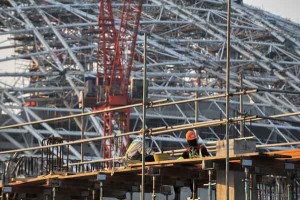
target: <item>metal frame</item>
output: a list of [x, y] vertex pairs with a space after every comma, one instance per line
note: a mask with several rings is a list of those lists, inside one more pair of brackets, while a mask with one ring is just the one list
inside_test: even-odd
[[[1, 72], [0, 95], [1, 125], [19, 123], [82, 112], [77, 108], [79, 93], [83, 88], [84, 84], [83, 78], [85, 74], [96, 70], [97, 50], [97, 20], [99, 13], [99, 4], [88, 1], [84, 3], [65, 4], [58, 0], [32, 1], [6, 0], [0, 3], [0, 47], [5, 51], [15, 46], [16, 55], [8, 57], [0, 57], [0, 67], [5, 67], [7, 61], [12, 60], [19, 63], [15, 73]], [[197, 91], [200, 96], [213, 95], [225, 92], [226, 11], [223, 2], [212, 0], [179, 1], [153, 0], [145, 3], [140, 24], [140, 31], [148, 33], [147, 48], [147, 75], [149, 82], [149, 98], [153, 100], [168, 98], [172, 101], [194, 98]], [[300, 26], [294, 23], [246, 5], [232, 4], [231, 38], [232, 50], [230, 80], [232, 92], [240, 86], [239, 75], [244, 73], [243, 87], [273, 89], [300, 92], [300, 49]], [[40, 144], [44, 137], [52, 135], [79, 140], [81, 123], [80, 118], [56, 123], [43, 124], [39, 126], [26, 126], [17, 130], [13, 129], [1, 130], [0, 139], [10, 143], [12, 148], [23, 148]], [[300, 103], [299, 95], [262, 92], [264, 93], [244, 95], [244, 110], [249, 115], [257, 114], [266, 116], [299, 111]], [[266, 120], [261, 122], [245, 122], [245, 134], [257, 137], [257, 143], [262, 145], [277, 142], [297, 142], [300, 128], [284, 122]], [[148, 123], [147, 127], [151, 128], [156, 123], [168, 126], [175, 124], [193, 123], [194, 119], [194, 103], [147, 109], [147, 116], [153, 123]], [[199, 104], [199, 122], [225, 117], [224, 99], [211, 99]], [[103, 136], [101, 116], [86, 116], [85, 137]], [[136, 48], [137, 55], [132, 70], [132, 76], [142, 78], [143, 35], [139, 33]], [[214, 128], [200, 129], [200, 141], [223, 139], [222, 126], [218, 129]], [[142, 108], [133, 108], [131, 114], [132, 130], [136, 131], [141, 128]], [[100, 143], [91, 143], [85, 154], [96, 158], [101, 155]], [[239, 108], [239, 99], [232, 97], [230, 103], [231, 117]], [[185, 146], [182, 142], [183, 132], [172, 132], [172, 140], [180, 142], [179, 146]], [[233, 124], [229, 137], [240, 136], [238, 125]], [[72, 145], [70, 149], [73, 155], [80, 159], [79, 145]], [[113, 9], [116, 17], [120, 11], [121, 1], [113, 1]], [[32, 101], [37, 101], [38, 106], [25, 106], [31, 96]], [[8, 38], [14, 42], [9, 45], [1, 45]], [[299, 116], [292, 116], [290, 120], [299, 121]], [[9, 149], [7, 145], [1, 146], [2, 150]], [[11, 78], [15, 78], [14, 83], [10, 83]], [[40, 154], [38, 150], [32, 154]], [[91, 109], [85, 107], [85, 112]], [[116, 19], [116, 26], [120, 23]], [[159, 144], [159, 137], [155, 143]]]

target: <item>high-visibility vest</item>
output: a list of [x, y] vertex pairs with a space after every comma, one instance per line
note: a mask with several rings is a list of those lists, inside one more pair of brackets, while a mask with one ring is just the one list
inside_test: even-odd
[[197, 147], [196, 149], [194, 148], [190, 148], [189, 151], [189, 158], [202, 158], [201, 148]]
[[[135, 160], [141, 160], [142, 158], [142, 140], [141, 138], [138, 138], [134, 139], [128, 148], [125, 154], [126, 159]], [[145, 143], [145, 153], [146, 155], [150, 155], [152, 153], [152, 149], [148, 147], [147, 143]]]
[[136, 139], [135, 139], [130, 145], [125, 154], [125, 157], [128, 159], [139, 160], [142, 156], [142, 142]]

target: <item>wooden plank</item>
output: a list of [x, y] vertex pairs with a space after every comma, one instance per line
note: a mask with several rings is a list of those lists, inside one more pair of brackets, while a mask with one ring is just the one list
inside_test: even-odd
[[[107, 186], [119, 183], [125, 184], [124, 187], [128, 187], [136, 181], [140, 179], [142, 163], [135, 164], [131, 164], [126, 167], [116, 168], [113, 170], [105, 170], [72, 174], [68, 173], [61, 173], [57, 174], [53, 173], [45, 176], [40, 176], [33, 178], [28, 178], [12, 182], [8, 185], [14, 186], [27, 187], [31, 185], [36, 187], [45, 186], [47, 180], [50, 179], [57, 178], [63, 180], [69, 180], [74, 183], [74, 188], [77, 183], [81, 184], [83, 179], [84, 180], [90, 183], [96, 183], [96, 175], [102, 173], [107, 175]], [[146, 169], [151, 167], [164, 169], [162, 176], [170, 178], [170, 184], [177, 179], [186, 180], [186, 178], [197, 175], [202, 169], [202, 161], [207, 160], [217, 162], [224, 162], [226, 158], [225, 156], [213, 156], [209, 157], [177, 160], [168, 160], [153, 162], [146, 162]], [[300, 161], [300, 149], [294, 149], [296, 150], [274, 151], [276, 152], [261, 153], [257, 152], [230, 156], [230, 162], [235, 164], [240, 165], [242, 158], [255, 159], [254, 166], [261, 167], [263, 172], [267, 172], [271, 173], [280, 170], [284, 170], [284, 161], [296, 162]], [[270, 164], [275, 167], [270, 168]], [[131, 181], [129, 177], [133, 177]]]
[[[198, 163], [202, 163], [203, 160], [211, 160], [213, 161], [224, 160], [227, 158], [224, 156], [212, 156], [210, 157], [196, 158], [188, 159], [172, 160], [168, 160], [152, 162], [146, 162], [145, 165], [148, 166], [160, 165], [162, 166], [165, 164], [183, 164], [181, 163], [189, 164]], [[245, 157], [250, 157], [262, 155], [258, 152], [253, 152], [255, 153], [239, 154], [238, 154], [230, 156], [230, 159], [235, 159]], [[136, 164], [131, 164], [127, 166], [129, 167], [137, 167], [141, 166], [142, 163], [138, 163]]]

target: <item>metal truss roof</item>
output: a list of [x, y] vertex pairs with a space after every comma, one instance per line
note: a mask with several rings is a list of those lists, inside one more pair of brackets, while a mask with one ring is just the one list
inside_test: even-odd
[[[97, 48], [97, 28], [98, 2], [92, 1], [45, 0], [41, 1], [27, 0], [3, 0], [0, 4], [0, 35], [2, 43], [8, 38], [11, 44], [1, 46], [2, 50], [14, 48], [15, 55], [0, 57], [1, 75], [0, 88], [1, 125], [21, 123], [82, 112], [78, 107], [78, 98], [84, 87], [84, 76], [95, 71]], [[154, 100], [167, 98], [172, 101], [195, 98], [196, 94], [200, 97], [225, 93], [226, 35], [226, 3], [222, 0], [147, 0], [144, 4], [136, 51], [137, 52], [132, 77], [142, 77], [143, 33], [148, 33], [148, 50], [147, 65], [149, 85], [149, 97]], [[247, 5], [232, 3], [231, 37], [231, 91], [237, 91], [240, 86], [240, 77], [243, 76], [243, 87], [250, 88], [269, 89], [266, 91], [243, 96], [244, 112], [249, 115], [267, 116], [300, 111], [300, 25]], [[42, 139], [51, 135], [58, 136], [71, 140], [80, 138], [81, 119], [72, 119], [48, 124], [44, 123], [38, 126], [27, 126], [16, 129], [1, 130], [1, 150], [22, 148], [40, 144]], [[299, 116], [292, 116], [281, 122], [269, 119], [258, 122], [245, 122], [245, 136], [255, 136], [259, 144], [299, 141], [300, 127], [291, 122], [299, 122]], [[154, 108], [147, 111], [147, 127], [165, 126], [195, 122], [195, 104], [181, 104], [166, 107]], [[225, 99], [213, 99], [199, 103], [199, 121], [207, 121], [213, 119], [225, 118]], [[101, 117], [92, 115], [86, 118], [85, 137], [102, 136]], [[223, 139], [225, 130], [221, 126], [199, 129], [200, 137], [204, 142]], [[162, 141], [172, 143], [177, 142], [179, 147], [183, 147], [182, 132], [175, 132], [167, 136], [153, 139], [159, 150]], [[132, 108], [132, 130], [141, 129], [141, 108]], [[239, 97], [231, 97], [231, 117], [239, 115]], [[85, 155], [100, 157], [100, 144], [92, 143]], [[5, 71], [6, 61], [14, 60], [18, 67], [14, 73]], [[241, 135], [238, 124], [232, 124], [231, 137], [237, 137]], [[120, 12], [121, 1], [114, 1], [113, 7], [116, 18]], [[74, 157], [80, 158], [79, 146], [72, 146], [71, 151]], [[30, 101], [39, 103], [34, 106], [25, 103]], [[11, 85], [7, 78], [15, 78]], [[91, 111], [91, 107], [84, 110]]]

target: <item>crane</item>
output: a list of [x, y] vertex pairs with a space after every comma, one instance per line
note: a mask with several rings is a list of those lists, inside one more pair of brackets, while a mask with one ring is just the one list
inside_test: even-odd
[[[97, 68], [96, 81], [97, 91], [97, 105], [94, 106], [94, 109], [103, 110], [119, 106], [127, 105], [130, 101], [128, 95], [128, 89], [130, 82], [130, 75], [134, 59], [135, 49], [138, 31], [142, 10], [143, 0], [123, 0], [119, 29], [116, 30], [112, 7], [110, 0], [101, 0], [99, 8], [98, 27], [98, 35]], [[117, 111], [104, 112], [102, 115], [103, 123], [103, 130], [104, 136], [109, 136], [117, 133], [114, 129], [116, 129], [120, 132], [128, 132], [130, 123], [130, 108]], [[118, 139], [108, 139], [102, 140], [102, 159], [111, 158], [115, 155], [124, 155], [129, 143], [129, 136], [125, 137], [118, 137]]]

